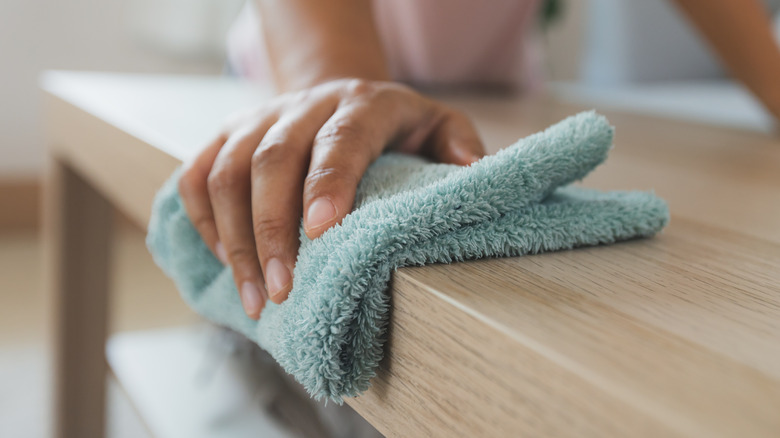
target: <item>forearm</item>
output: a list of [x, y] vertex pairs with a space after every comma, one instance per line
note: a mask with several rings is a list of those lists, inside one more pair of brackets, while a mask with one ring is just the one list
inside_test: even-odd
[[331, 79], [350, 77], [357, 77], [374, 80], [386, 80], [390, 79], [380, 40], [377, 33], [369, 0], [256, 0], [275, 82], [279, 91], [288, 91], [312, 86]]
[[680, 7], [710, 43], [729, 71], [752, 91], [776, 117], [780, 114], [780, 50], [771, 31], [772, 27], [766, 12], [758, 0], [675, 0]]

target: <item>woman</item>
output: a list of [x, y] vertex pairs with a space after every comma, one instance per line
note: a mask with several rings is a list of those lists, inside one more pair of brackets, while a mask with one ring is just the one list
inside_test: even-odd
[[[426, 155], [441, 162], [468, 165], [484, 155], [483, 145], [467, 116], [421, 94], [401, 82], [419, 86], [497, 85], [526, 90], [537, 82], [527, 46], [540, 3], [534, 0], [496, 0], [485, 2], [466, 0], [256, 0], [257, 19], [262, 23], [262, 31], [239, 38], [237, 45], [244, 47], [234, 66], [241, 75], [272, 82], [283, 94], [228, 124], [223, 133], [188, 164], [180, 181], [180, 191], [188, 213], [207, 245], [225, 265], [230, 263], [246, 314], [257, 320], [268, 299], [280, 304], [290, 291], [297, 250], [300, 218], [308, 238], [316, 238], [350, 212], [357, 185], [367, 167], [387, 148]], [[745, 83], [775, 116], [780, 116], [780, 56], [768, 19], [758, 0], [675, 0], [716, 50], [733, 75]]]

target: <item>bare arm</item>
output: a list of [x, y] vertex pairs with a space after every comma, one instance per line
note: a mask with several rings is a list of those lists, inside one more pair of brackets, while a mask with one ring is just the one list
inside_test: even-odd
[[759, 0], [674, 0], [677, 4], [710, 43], [729, 71], [752, 91], [772, 113], [776, 118], [780, 120], [780, 50], [771, 29], [771, 22]]
[[351, 77], [373, 80], [390, 80], [379, 37], [375, 28], [370, 0], [256, 0], [275, 80], [280, 91], [288, 91], [313, 86], [331, 79]]
[[426, 97], [405, 86], [391, 82], [375, 27], [370, 0], [257, 0], [276, 86], [283, 93], [232, 123], [193, 160], [186, 165], [178, 186], [189, 216], [206, 244], [223, 263], [229, 264], [246, 313], [256, 320], [267, 302], [282, 303], [291, 289], [299, 239], [298, 227], [302, 217], [306, 236], [315, 239], [351, 212], [357, 185], [368, 166], [391, 144], [404, 152], [424, 154], [442, 162], [467, 165], [483, 156], [483, 146], [468, 117]]

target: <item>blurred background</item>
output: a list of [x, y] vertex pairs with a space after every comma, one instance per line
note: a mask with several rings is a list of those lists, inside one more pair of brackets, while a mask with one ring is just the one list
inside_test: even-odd
[[[45, 167], [45, 138], [41, 128], [41, 95], [37, 84], [42, 71], [50, 69], [89, 70], [157, 74], [220, 75], [224, 71], [226, 34], [244, 4], [244, 0], [3, 0], [0, 4], [0, 52], [2, 67], [0, 86], [0, 436], [43, 437], [49, 428], [49, 359], [50, 303], [41, 285], [41, 253], [38, 234], [40, 179]], [[537, 38], [546, 70], [547, 90], [563, 99], [657, 114], [764, 131], [773, 129], [769, 117], [743, 88], [729, 80], [714, 57], [670, 2], [663, 0], [558, 0], [552, 19]], [[115, 274], [113, 331], [173, 326], [196, 321], [145, 253], [143, 231], [123, 223], [114, 256]], [[121, 392], [114, 387], [109, 397], [109, 427], [111, 436], [146, 437], [146, 432]]]

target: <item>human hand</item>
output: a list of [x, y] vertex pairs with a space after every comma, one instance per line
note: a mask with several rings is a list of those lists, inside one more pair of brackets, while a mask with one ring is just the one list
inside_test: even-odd
[[230, 264], [245, 312], [256, 320], [269, 298], [276, 304], [284, 301], [292, 286], [292, 275], [299, 244], [298, 235], [301, 216], [306, 235], [313, 240], [351, 212], [358, 183], [369, 165], [388, 147], [401, 152], [426, 155], [439, 162], [467, 165], [484, 156], [484, 148], [474, 127], [466, 116], [397, 83], [351, 79], [339, 79], [296, 92], [281, 95], [258, 108], [234, 118], [217, 137], [186, 165], [179, 181], [179, 191], [189, 217], [208, 247], [225, 265]]

